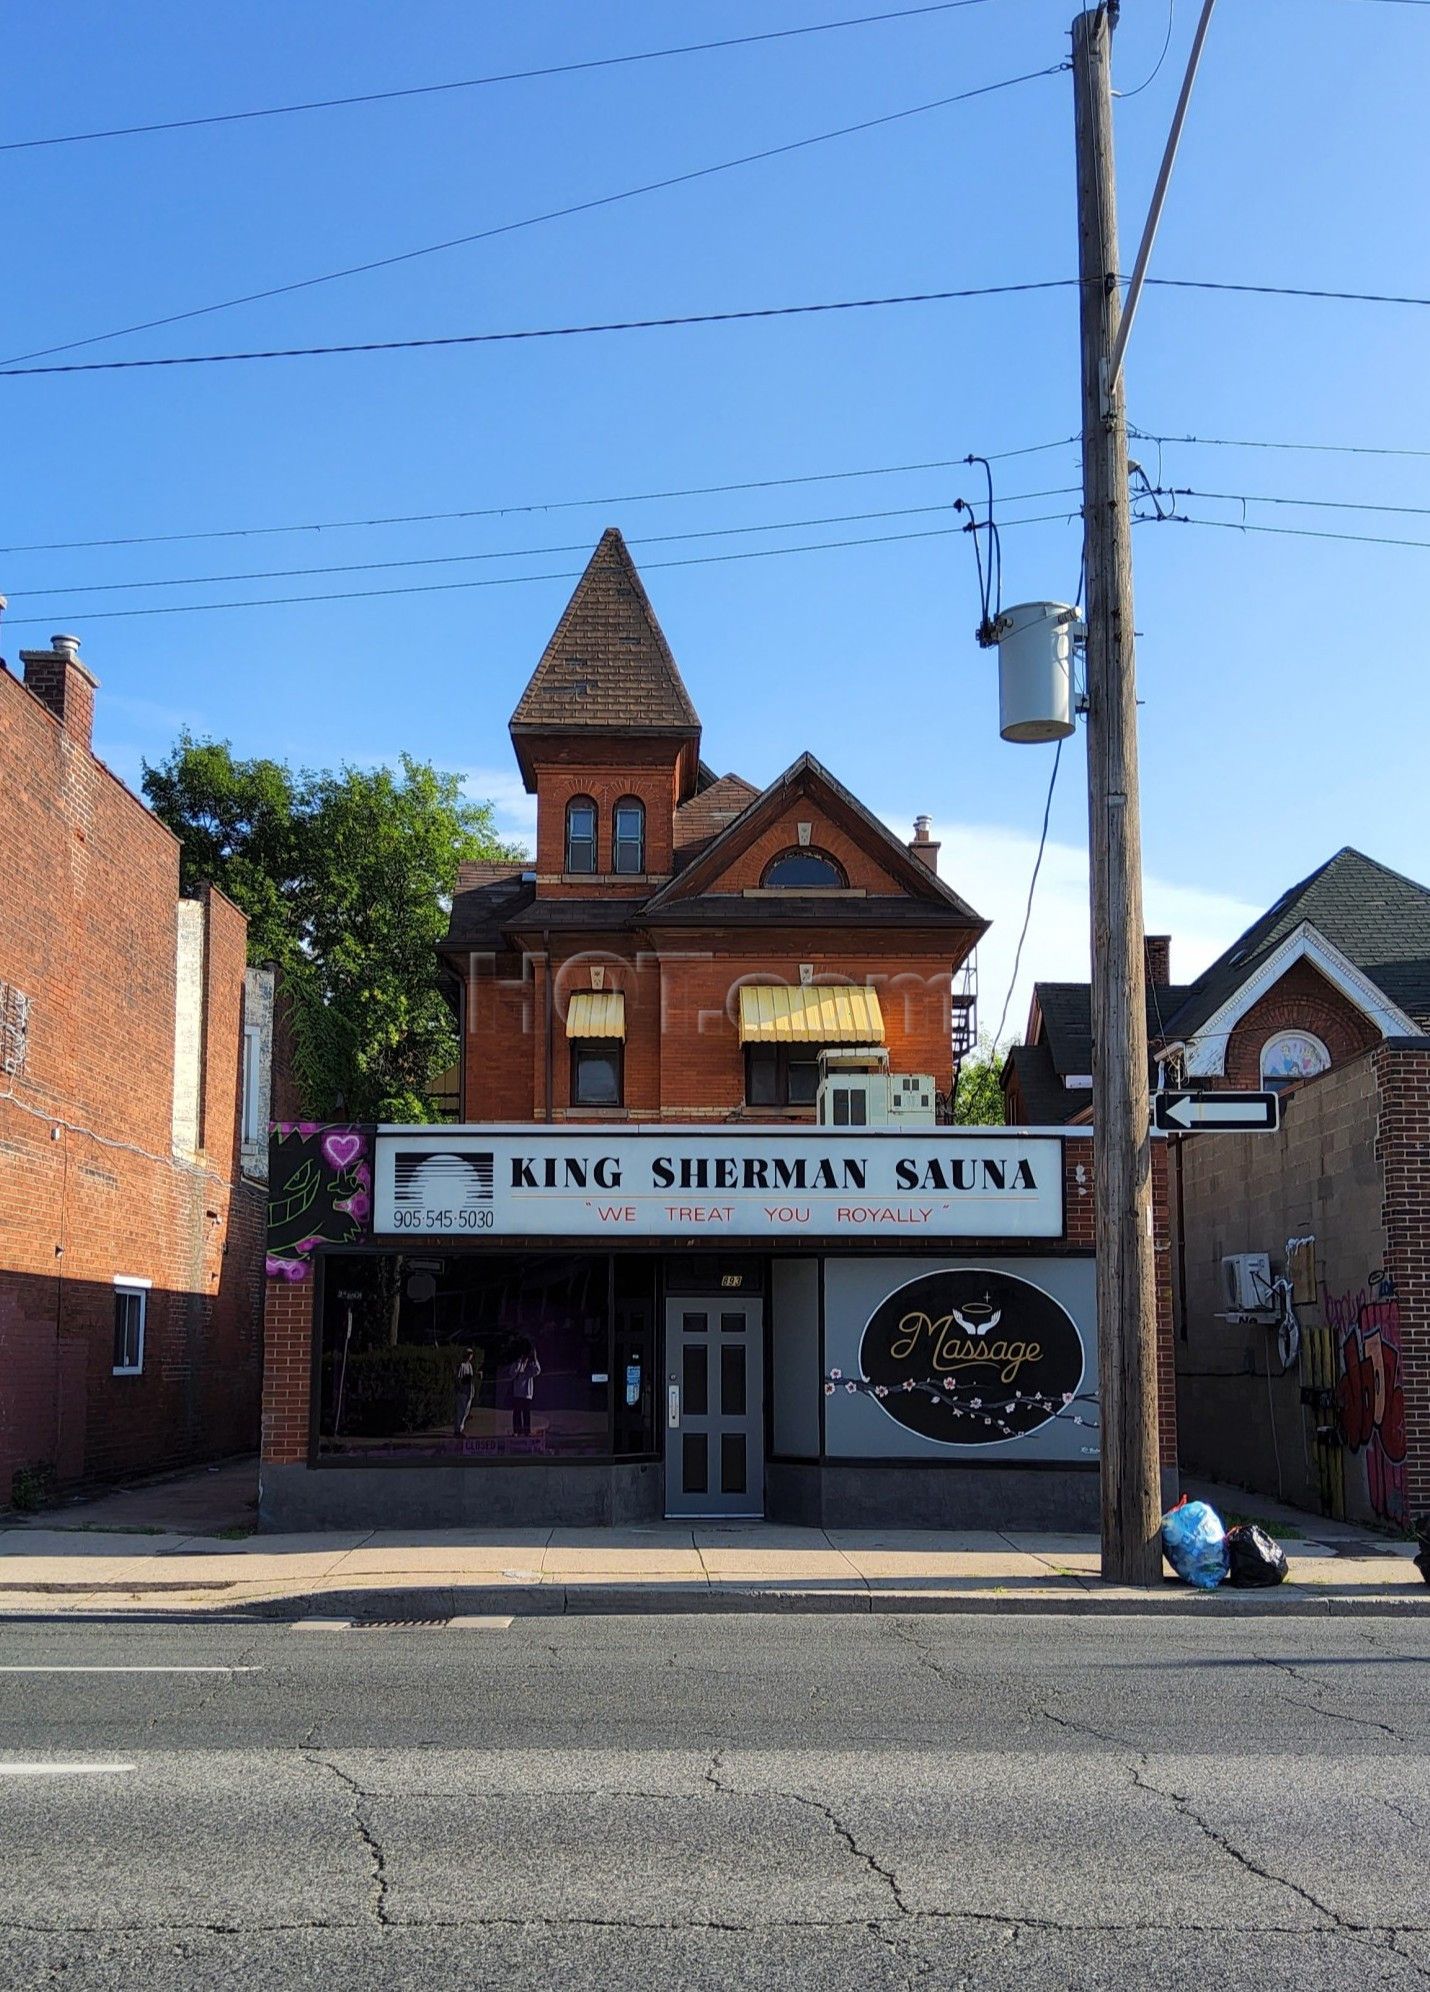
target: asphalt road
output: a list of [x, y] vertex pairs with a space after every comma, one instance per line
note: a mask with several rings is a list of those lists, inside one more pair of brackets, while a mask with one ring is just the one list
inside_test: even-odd
[[963, 1987], [1396, 1987], [1430, 1984], [1430, 1626], [1393, 1621], [746, 1617], [519, 1619], [506, 1629], [299, 1632], [280, 1625], [3, 1623], [0, 1634], [0, 1987], [422, 1987]]

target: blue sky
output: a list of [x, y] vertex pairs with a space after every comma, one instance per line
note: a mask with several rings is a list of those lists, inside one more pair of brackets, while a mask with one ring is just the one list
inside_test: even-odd
[[[996, 926], [982, 948], [984, 1023], [1002, 1008], [1052, 752], [998, 741], [994, 666], [971, 640], [978, 610], [969, 542], [948, 536], [694, 566], [657, 566], [687, 555], [929, 531], [979, 483], [963, 468], [417, 525], [3, 555], [7, 652], [71, 629], [102, 681], [97, 747], [132, 782], [183, 725], [312, 766], [414, 753], [463, 770], [515, 830], [527, 826], [505, 723], [572, 585], [563, 579], [227, 611], [105, 619], [105, 610], [572, 572], [608, 522], [626, 531], [704, 721], [707, 759], [765, 781], [807, 747], [899, 828], [928, 810], [944, 840], [944, 872]], [[1075, 298], [1059, 291], [925, 307], [458, 350], [41, 378], [6, 382], [5, 546], [563, 502], [1014, 451], [1071, 436], [1078, 423]], [[288, 118], [7, 154], [5, 355], [17, 355], [495, 225], [1052, 65], [1067, 54], [1071, 0], [988, 0], [952, 12], [709, 54]], [[1070, 77], [1062, 74], [663, 192], [352, 279], [93, 346], [70, 359], [201, 352], [590, 322], [1064, 277], [1075, 269]], [[1259, 908], [1344, 842], [1425, 878], [1422, 551], [1166, 524], [1135, 535], [1148, 923], [1174, 929], [1178, 974], [1197, 968]], [[1158, 276], [1430, 294], [1423, 105], [1430, 9], [1365, 0], [1221, 0], [1153, 268]], [[878, 11], [850, 0], [493, 6], [108, 5], [79, 0], [10, 23], [8, 139], [480, 75]], [[1157, 289], [1148, 293], [1127, 366], [1131, 420], [1161, 434], [1430, 448], [1422, 311]], [[1136, 453], [1163, 482], [1206, 492], [1430, 507], [1430, 460], [1145, 444]], [[1023, 981], [1085, 966], [1083, 753], [1065, 751]], [[1129, 266], [1198, 9], [1179, 0], [1166, 63], [1117, 113], [1124, 263]], [[1079, 528], [1063, 516], [1005, 534], [1004, 601], [1071, 593]], [[1067, 446], [996, 464], [1005, 518], [1070, 509], [1077, 463]], [[1430, 540], [1430, 516], [1251, 505], [1248, 521]], [[1130, 91], [1152, 71], [1168, 28], [1167, 0], [1128, 0], [1116, 39], [1115, 83]], [[248, 581], [258, 571], [490, 553], [483, 563]], [[1236, 497], [1184, 499], [1184, 512], [1239, 523]], [[748, 526], [759, 532], [643, 546], [643, 539]], [[101, 585], [172, 579], [186, 585], [103, 594]], [[806, 525], [881, 510], [909, 516]]]

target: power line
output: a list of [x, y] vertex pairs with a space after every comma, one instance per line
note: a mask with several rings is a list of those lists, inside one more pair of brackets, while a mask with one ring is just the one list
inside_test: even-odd
[[996, 1055], [1016, 987], [1023, 950], [1030, 924], [1036, 885], [1045, 853], [1052, 804], [1060, 763], [1063, 741], [1058, 739], [1051, 772], [1036, 855], [1030, 879], [1024, 917], [1016, 949], [1009, 986], [993, 1041], [993, 1050]]
[[[38, 589], [9, 591], [9, 602], [92, 594], [399, 570], [545, 556], [588, 551], [589, 541], [570, 543], [280, 569], [166, 577], [95, 584], [65, 583]], [[712, 528], [633, 537], [631, 544], [640, 547], [703, 539], [800, 530], [825, 526], [947, 513], [950, 508], [947, 499], [933, 504]], [[1081, 486], [1063, 486], [1022, 494], [1012, 494], [1005, 502], [1027, 502], [1079, 492]]]
[[1402, 457], [1420, 459], [1430, 458], [1430, 448], [1421, 448], [1242, 438], [1206, 437], [1164, 434], [1129, 426], [1129, 437], [1162, 445], [1184, 445], [1270, 451], [1301, 452], [1362, 456]]
[[1166, 288], [1327, 301], [1352, 302], [1430, 308], [1430, 296], [1239, 282], [1149, 277], [1146, 284]]
[[[876, 466], [656, 491], [505, 505], [475, 509], [214, 529], [194, 532], [120, 536], [63, 542], [17, 544], [0, 548], [0, 554], [27, 553], [174, 543], [470, 520], [728, 494], [809, 484], [962, 468], [967, 458], [960, 458]], [[1081, 438], [1073, 436], [988, 454], [989, 461], [1002, 461], [1076, 445]]]
[[[206, 603], [172, 604], [146, 608], [97, 611], [85, 617], [87, 622], [267, 607], [315, 604], [462, 591], [549, 581], [570, 581], [579, 579], [584, 569], [521, 575], [500, 576], [439, 583], [408, 584], [365, 590], [342, 590], [319, 594]], [[867, 536], [788, 547], [742, 550], [726, 553], [683, 556], [671, 560], [643, 562], [642, 572], [675, 568], [903, 543], [953, 536], [965, 530], [962, 526], [933, 527], [899, 534]], [[15, 619], [6, 626], [13, 628], [40, 626], [53, 618], [49, 615]], [[1068, 515], [1059, 513], [1007, 523], [1021, 525], [1064, 521]]]
[[[1079, 279], [1070, 277], [868, 298], [829, 301], [803, 305], [759, 307], [721, 312], [670, 315], [654, 318], [413, 338], [181, 355], [161, 355], [129, 359], [30, 366], [18, 362], [125, 336], [119, 331], [38, 351], [0, 364], [0, 378], [12, 378], [136, 370], [461, 347], [749, 321], [1027, 293], [1075, 287]], [[1217, 292], [1391, 305], [1430, 307], [1429, 297], [1181, 279], [1148, 277], [1146, 285]], [[124, 329], [135, 332], [230, 306], [215, 305]], [[386, 266], [374, 262], [334, 274], [344, 276]], [[280, 294], [270, 290], [228, 302], [240, 304]], [[435, 251], [418, 250], [385, 261], [399, 262]], [[1160, 438], [1143, 431], [1132, 431], [1148, 440], [1198, 440]], [[565, 215], [583, 210], [574, 208], [558, 211]], [[434, 246], [440, 249], [459, 245], [455, 242]], [[332, 278], [318, 278], [307, 283], [328, 282]], [[458, 239], [468, 242], [484, 238], [476, 236]], [[299, 283], [282, 289], [305, 288]], [[602, 200], [584, 206], [606, 205]], [[654, 183], [665, 187], [678, 182]]]
[[1430, 517], [1430, 506], [1422, 506], [1341, 499], [1323, 499], [1284, 495], [1236, 493], [1197, 490], [1189, 487], [1175, 486], [1160, 495], [1209, 501], [1280, 506], [1322, 510], [1365, 512]]
[[[1236, 532], [1302, 537], [1347, 543], [1430, 550], [1430, 541], [1379, 535], [1362, 535], [1308, 527], [1278, 526], [1265, 523], [1196, 518], [1180, 514], [1170, 514], [1160, 522], [1221, 529]], [[1139, 523], [1157, 523], [1145, 520]]]
[[945, 108], [1063, 72], [1068, 64], [1058, 62], [1036, 72], [1029, 72], [852, 124], [646, 183], [456, 237], [277, 286], [10, 357], [0, 363], [5, 368], [147, 330], [162, 327], [387, 268], [620, 203]]
[[940, 14], [984, 3], [988, 0], [939, 0], [934, 4], [702, 42], [428, 84], [288, 104], [11, 141], [0, 144], [1, 153], [216, 126], [449, 93], [638, 64], [687, 55], [731, 49]]
[[675, 315], [658, 318], [309, 347], [22, 366], [7, 364], [0, 368], [0, 378], [104, 372], [449, 347], [580, 337], [586, 335], [687, 327], [940, 302], [1050, 290], [1076, 286], [1077, 278], [1062, 278], [940, 291], [696, 314]]

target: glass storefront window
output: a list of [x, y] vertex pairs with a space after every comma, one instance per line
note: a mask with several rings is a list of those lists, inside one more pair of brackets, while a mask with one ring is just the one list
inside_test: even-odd
[[325, 1263], [318, 1448], [321, 1457], [361, 1460], [484, 1459], [570, 1460], [654, 1451], [652, 1346], [654, 1263], [645, 1259], [617, 1266], [615, 1318], [611, 1312], [612, 1266], [607, 1255], [429, 1255], [385, 1253], [330, 1256]]

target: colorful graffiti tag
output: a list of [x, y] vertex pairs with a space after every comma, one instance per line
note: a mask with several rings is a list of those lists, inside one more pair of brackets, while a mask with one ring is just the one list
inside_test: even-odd
[[1324, 1314], [1339, 1350], [1341, 1373], [1335, 1390], [1341, 1439], [1350, 1451], [1364, 1454], [1368, 1498], [1376, 1516], [1401, 1526], [1409, 1524], [1405, 1466], [1407, 1438], [1400, 1314], [1393, 1281], [1378, 1273], [1373, 1274], [1366, 1289], [1336, 1297], [1324, 1292]]
[[269, 1277], [295, 1282], [311, 1277], [313, 1252], [322, 1244], [353, 1244], [370, 1231], [372, 1202], [371, 1130], [349, 1126], [325, 1126], [315, 1123], [279, 1123], [270, 1148], [270, 1186], [266, 1270]]

